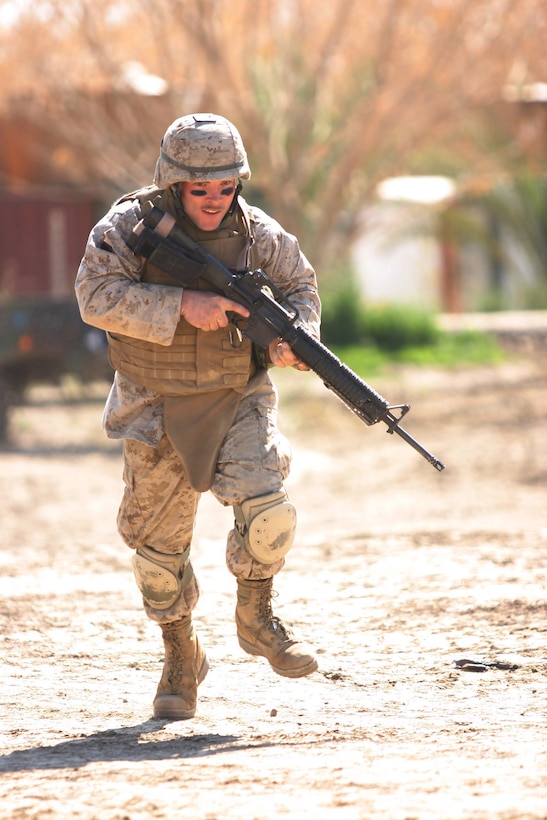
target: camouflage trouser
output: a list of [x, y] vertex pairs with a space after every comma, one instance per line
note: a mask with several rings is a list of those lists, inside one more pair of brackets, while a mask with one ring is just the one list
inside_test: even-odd
[[[133, 549], [146, 545], [160, 552], [171, 554], [182, 553], [191, 543], [200, 494], [191, 487], [180, 460], [165, 434], [155, 448], [130, 438], [124, 441], [124, 493], [118, 516], [118, 527], [123, 540]], [[290, 448], [286, 438], [277, 430], [275, 394], [265, 384], [259, 392], [244, 396], [234, 423], [222, 445], [211, 491], [218, 501], [225, 506], [239, 504], [246, 499], [280, 490], [290, 468]], [[256, 579], [271, 577], [281, 570], [285, 559], [266, 565], [253, 558], [236, 540], [232, 530], [227, 537], [226, 560], [229, 571], [237, 577]], [[198, 581], [193, 577], [176, 602], [167, 610], [157, 611], [144, 602], [145, 609], [149, 617], [161, 623], [176, 620], [192, 611], [197, 604], [199, 593]]]

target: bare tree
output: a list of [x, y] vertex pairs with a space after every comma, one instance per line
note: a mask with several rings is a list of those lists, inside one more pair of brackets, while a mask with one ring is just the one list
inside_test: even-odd
[[[120, 0], [116, 4], [105, 0], [41, 0], [1, 37], [0, 68], [5, 75], [16, 65], [24, 66], [4, 89], [4, 107], [24, 109], [27, 115], [62, 134], [85, 168], [113, 192], [149, 181], [161, 135], [170, 120], [192, 110], [214, 110], [231, 118], [241, 130], [251, 158], [253, 194], [266, 201], [273, 214], [298, 237], [321, 273], [329, 269], [335, 259], [343, 258], [360, 225], [360, 214], [380, 178], [414, 169], [436, 171], [434, 147], [463, 156], [462, 171], [468, 175], [495, 169], [495, 156], [482, 153], [473, 127], [476, 112], [500, 100], [504, 84], [541, 79], [546, 67], [547, 10], [543, 0], [332, 0], [326, 5], [310, 0], [161, 0]], [[162, 93], [148, 94], [145, 78], [166, 81]], [[128, 70], [136, 63], [142, 67], [141, 80]]]

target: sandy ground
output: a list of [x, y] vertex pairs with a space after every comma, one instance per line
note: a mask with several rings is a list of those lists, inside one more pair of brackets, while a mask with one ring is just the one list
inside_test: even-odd
[[547, 615], [546, 592], [547, 366], [544, 349], [497, 367], [445, 372], [399, 368], [373, 384], [391, 402], [409, 401], [413, 407], [403, 426], [448, 465], [440, 474], [400, 439], [359, 421], [311, 374], [279, 373], [282, 402], [281, 424], [294, 446], [294, 469], [287, 486], [299, 513], [299, 538], [277, 583], [277, 612], [316, 647], [321, 669], [305, 680], [276, 677], [265, 661], [244, 655], [237, 645], [234, 622], [235, 584], [224, 565], [224, 541], [231, 515], [209, 496], [202, 497], [193, 557], [203, 593], [194, 618], [210, 658], [211, 670], [201, 687], [196, 718], [170, 723], [151, 719], [151, 703], [163, 664], [159, 628], [145, 618], [130, 569], [130, 553], [117, 536], [115, 518], [122, 485], [120, 447], [104, 439], [99, 423], [106, 385], [97, 385], [86, 396], [50, 389], [35, 390], [28, 405], [12, 412], [11, 445], [0, 452], [2, 672], [1, 700], [0, 817], [10, 818], [130, 820], [311, 818], [478, 819], [547, 818]]

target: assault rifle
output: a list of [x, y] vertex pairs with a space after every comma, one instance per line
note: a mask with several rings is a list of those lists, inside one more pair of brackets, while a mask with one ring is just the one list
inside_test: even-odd
[[298, 324], [298, 311], [262, 270], [232, 271], [222, 264], [202, 246], [186, 235], [177, 225], [172, 216], [153, 206], [135, 227], [128, 242], [132, 250], [175, 278], [185, 287], [192, 287], [200, 277], [222, 294], [247, 308], [251, 316], [245, 319], [230, 313], [230, 319], [239, 331], [264, 349], [276, 338], [287, 342], [296, 356], [320, 377], [327, 388], [334, 392], [346, 406], [369, 426], [383, 421], [389, 434], [395, 433], [409, 444], [440, 472], [446, 467], [398, 424], [410, 408], [407, 404], [391, 405], [343, 363], [325, 346]]

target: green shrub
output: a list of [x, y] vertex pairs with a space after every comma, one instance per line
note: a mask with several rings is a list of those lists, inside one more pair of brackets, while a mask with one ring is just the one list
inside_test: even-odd
[[421, 347], [434, 344], [438, 340], [440, 333], [433, 316], [429, 313], [414, 307], [395, 305], [391, 305], [380, 308], [368, 308], [363, 310], [364, 341], [388, 352], [394, 352], [410, 347]]
[[348, 285], [326, 300], [323, 308], [322, 337], [326, 345], [366, 345], [393, 352], [411, 346], [420, 346], [433, 344], [439, 335], [434, 318], [430, 313], [414, 307], [398, 305], [388, 305], [380, 307], [369, 307], [364, 305], [356, 288]]
[[346, 364], [359, 375], [365, 378], [377, 372], [385, 365], [396, 362], [419, 365], [446, 367], [455, 367], [459, 365], [494, 364], [502, 360], [505, 355], [493, 336], [477, 331], [453, 332], [443, 331], [437, 326], [434, 315], [411, 306], [395, 305], [372, 307], [364, 305], [356, 289], [348, 286], [327, 299], [323, 306], [322, 341]]
[[326, 345], [349, 345], [363, 343], [363, 312], [359, 290], [351, 283], [344, 286], [329, 297], [323, 298], [322, 323], [322, 338]]
[[409, 347], [399, 353], [397, 361], [421, 365], [430, 365], [444, 367], [454, 367], [460, 365], [486, 365], [499, 363], [504, 357], [504, 352], [492, 335], [477, 331], [462, 331], [458, 332], [441, 332], [435, 344], [421, 347]]
[[396, 351], [382, 350], [376, 346], [359, 345], [343, 346], [335, 346], [331, 349], [340, 359], [358, 375], [365, 379], [379, 372], [388, 365], [400, 363], [424, 366], [451, 368], [468, 365], [492, 365], [503, 361], [505, 353], [492, 335], [475, 331], [454, 332], [440, 332], [434, 343], [420, 346], [409, 346]]

